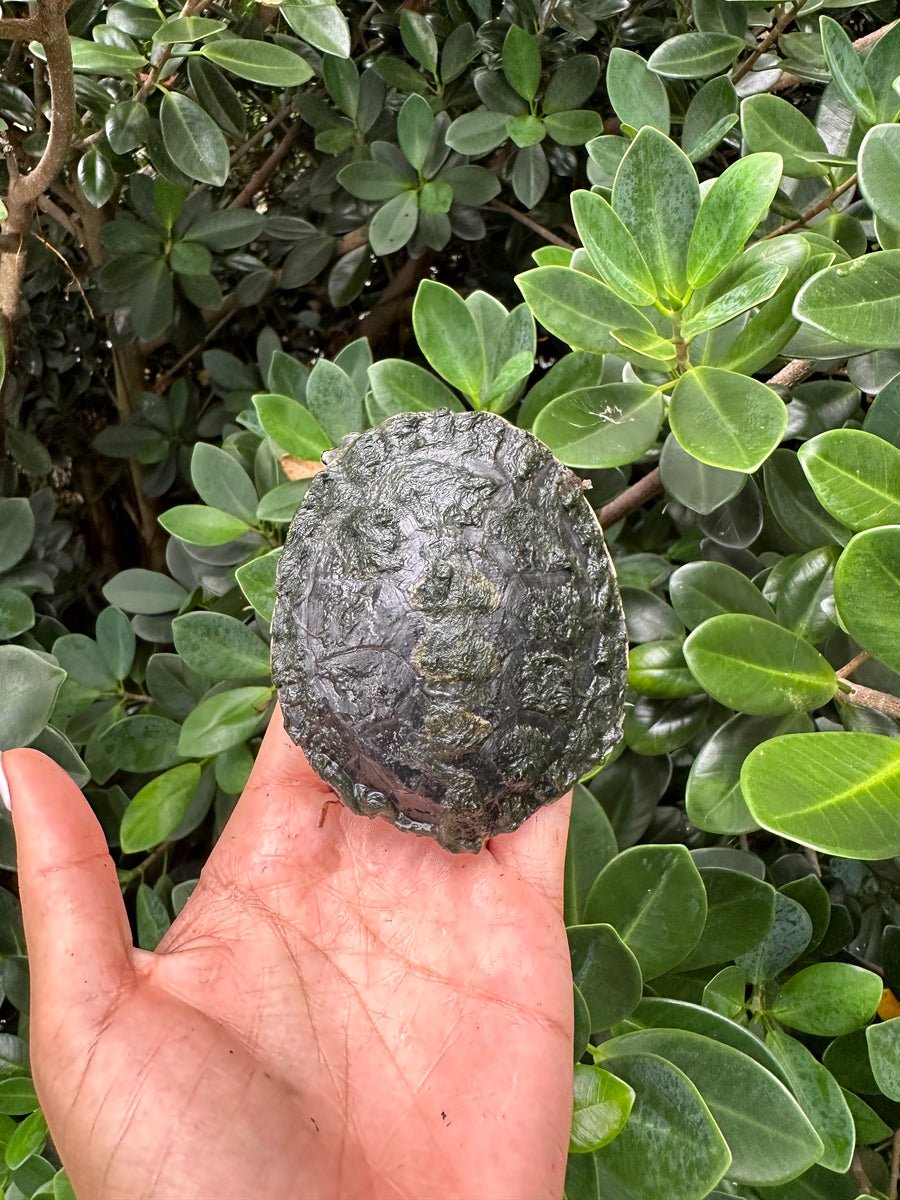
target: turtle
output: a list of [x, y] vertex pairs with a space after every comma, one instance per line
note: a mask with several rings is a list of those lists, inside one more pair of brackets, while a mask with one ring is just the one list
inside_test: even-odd
[[384, 817], [401, 829], [434, 838], [447, 852], [476, 853], [496, 834], [512, 831], [605, 760], [621, 738], [626, 685], [626, 631], [614, 568], [582, 480], [531, 433], [493, 412], [439, 409], [400, 413], [363, 432], [347, 434], [324, 458], [291, 525], [277, 571], [271, 661], [286, 729], [316, 772], [355, 814]]

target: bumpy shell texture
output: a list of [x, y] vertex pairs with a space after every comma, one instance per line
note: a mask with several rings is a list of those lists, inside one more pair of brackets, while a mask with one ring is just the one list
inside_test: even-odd
[[581, 776], [604, 759], [621, 737], [626, 677], [626, 634], [614, 571], [579, 479], [530, 434], [492, 413], [436, 411], [402, 414], [365, 433], [346, 437], [313, 482], [292, 524], [277, 575], [272, 660], [286, 727], [316, 770], [357, 814], [382, 815], [403, 829], [432, 836], [450, 852], [476, 852], [495, 834], [514, 830], [542, 805], [557, 799]]

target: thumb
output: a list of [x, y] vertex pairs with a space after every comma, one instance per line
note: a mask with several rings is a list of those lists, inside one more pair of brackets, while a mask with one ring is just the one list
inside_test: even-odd
[[132, 938], [116, 874], [101, 827], [84, 796], [68, 775], [47, 756], [30, 748], [5, 751], [0, 758], [0, 790], [5, 779], [16, 837], [19, 889], [31, 977], [32, 1021], [62, 1021], [76, 1012], [91, 1017], [90, 1009], [103, 1014], [119, 992], [131, 969]]

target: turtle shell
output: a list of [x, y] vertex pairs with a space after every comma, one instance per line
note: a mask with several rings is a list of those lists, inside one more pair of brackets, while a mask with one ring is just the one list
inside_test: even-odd
[[513, 830], [606, 758], [621, 736], [626, 680], [626, 633], [615, 576], [596, 517], [584, 497], [582, 481], [532, 435], [493, 413], [436, 411], [399, 414], [365, 433], [349, 435], [327, 456], [291, 526], [277, 574], [272, 659], [286, 729], [317, 771], [356, 813], [383, 816], [403, 829], [432, 836], [447, 850], [477, 852], [495, 834]]

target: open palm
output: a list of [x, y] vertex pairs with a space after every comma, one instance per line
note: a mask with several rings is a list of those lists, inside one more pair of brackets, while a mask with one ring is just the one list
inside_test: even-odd
[[3, 754], [17, 836], [21, 893], [32, 975], [31, 1039], [34, 1080], [56, 1145], [81, 1200], [232, 1200], [290, 1199], [529, 1200], [561, 1195], [571, 1106], [571, 977], [561, 911], [561, 885], [568, 805], [543, 809], [518, 832], [493, 839], [481, 854], [452, 856], [431, 842], [330, 805], [320, 826], [323, 804], [331, 795], [286, 736], [276, 711], [249, 783], [184, 910], [153, 954], [134, 949], [114, 871], [100, 827], [75, 786], [51, 761], [30, 750]]

